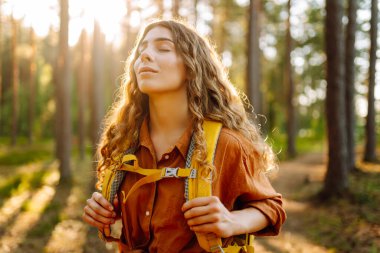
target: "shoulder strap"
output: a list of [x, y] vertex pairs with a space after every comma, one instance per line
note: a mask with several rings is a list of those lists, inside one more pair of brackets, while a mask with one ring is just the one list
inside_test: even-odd
[[[185, 185], [185, 194], [188, 200], [198, 197], [212, 196], [212, 178], [204, 178], [198, 173], [197, 177], [193, 178], [188, 178]], [[209, 163], [213, 163], [216, 148], [219, 136], [222, 126], [220, 122], [205, 120], [203, 124], [203, 129], [205, 133], [207, 152], [207, 160]], [[204, 249], [209, 249], [210, 252], [223, 252], [221, 238], [218, 238], [213, 232], [208, 234], [196, 234], [198, 242]], [[192, 157], [194, 147], [194, 143], [193, 139], [192, 139], [187, 156], [186, 168], [187, 167], [198, 169], [196, 164]], [[191, 159], [191, 165], [189, 166], [188, 164]]]

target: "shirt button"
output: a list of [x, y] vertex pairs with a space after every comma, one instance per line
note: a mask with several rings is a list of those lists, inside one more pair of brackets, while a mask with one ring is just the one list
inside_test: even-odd
[[148, 216], [150, 215], [150, 212], [148, 211], [146, 211], [145, 215]]
[[164, 157], [167, 161], [168, 160], [170, 156], [169, 155], [165, 155]]

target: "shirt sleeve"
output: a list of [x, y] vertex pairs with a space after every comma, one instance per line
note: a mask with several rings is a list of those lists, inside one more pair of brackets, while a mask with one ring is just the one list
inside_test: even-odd
[[277, 235], [280, 231], [282, 225], [286, 219], [286, 215], [282, 205], [282, 196], [274, 190], [267, 176], [264, 172], [255, 171], [255, 158], [256, 152], [251, 144], [238, 136], [228, 133], [223, 135], [222, 131], [218, 146], [214, 162], [217, 173], [217, 178], [214, 183], [214, 193], [219, 196], [224, 205], [230, 210], [238, 210], [250, 207], [256, 208], [266, 216], [269, 222], [267, 227], [252, 234], [259, 236]]

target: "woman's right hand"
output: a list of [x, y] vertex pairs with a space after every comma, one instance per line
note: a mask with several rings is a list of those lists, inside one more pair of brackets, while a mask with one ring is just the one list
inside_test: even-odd
[[100, 192], [94, 192], [91, 197], [91, 198], [87, 200], [87, 204], [84, 208], [84, 211], [82, 217], [85, 222], [102, 230], [103, 229], [115, 223], [118, 218], [115, 210], [118, 206], [118, 199], [119, 198], [115, 197], [114, 202], [115, 209], [109, 201], [104, 198]]

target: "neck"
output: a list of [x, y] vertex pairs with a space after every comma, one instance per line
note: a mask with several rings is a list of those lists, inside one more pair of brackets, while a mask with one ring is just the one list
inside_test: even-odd
[[188, 104], [186, 92], [175, 92], [173, 93], [169, 93], [157, 95], [149, 96], [149, 103], [150, 125], [150, 130], [151, 134], [169, 135], [169, 136], [182, 131], [187, 128], [191, 121], [191, 119], [188, 108]]

